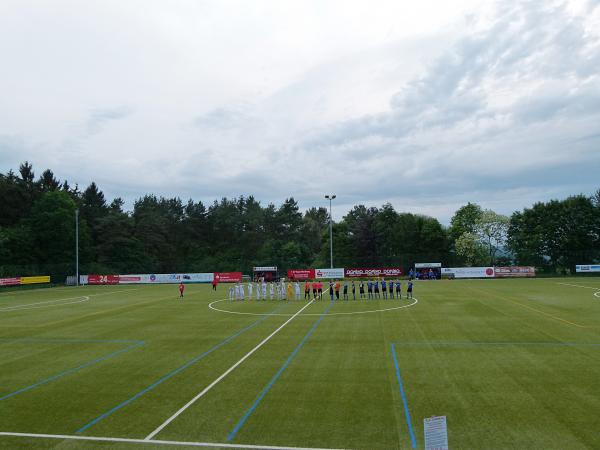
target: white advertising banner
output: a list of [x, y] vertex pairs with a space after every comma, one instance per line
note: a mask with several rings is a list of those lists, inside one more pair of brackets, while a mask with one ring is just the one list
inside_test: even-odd
[[213, 281], [214, 273], [178, 273], [176, 274], [141, 274], [119, 275], [119, 284], [156, 284], [177, 283], [181, 282], [188, 283], [208, 283]]
[[597, 265], [576, 265], [576, 272], [579, 273], [600, 273], [600, 264], [595, 264]]
[[495, 272], [493, 267], [463, 267], [459, 268], [442, 268], [442, 275], [448, 275], [453, 274], [457, 278], [490, 278], [495, 276]]
[[318, 279], [323, 279], [344, 278], [344, 268], [316, 268], [315, 271], [315, 277]]
[[426, 268], [441, 268], [443, 264], [439, 263], [415, 263], [415, 269]]

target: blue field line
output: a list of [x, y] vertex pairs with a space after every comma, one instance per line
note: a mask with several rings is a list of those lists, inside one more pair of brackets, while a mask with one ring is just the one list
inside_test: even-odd
[[329, 310], [334, 305], [335, 301], [331, 301], [329, 305], [301, 341], [275, 375], [266, 386], [250, 408], [239, 421], [227, 437], [227, 441], [232, 441], [238, 432], [250, 416], [258, 406], [267, 393], [277, 380], [281, 374], [289, 365], [294, 358], [313, 332], [325, 316]]
[[415, 341], [411, 342], [395, 342], [399, 346], [453, 346], [458, 347], [462, 346], [466, 347], [487, 346], [530, 346], [553, 347], [600, 347], [600, 343], [582, 342], [512, 342], [508, 341], [504, 342], [484, 342], [462, 341]]
[[81, 365], [56, 374], [41, 381], [0, 397], [0, 401], [2, 401], [17, 395], [33, 389], [46, 384], [60, 378], [96, 364], [100, 362], [118, 355], [145, 344], [144, 341], [139, 341], [125, 348], [87, 362]]
[[133, 344], [138, 343], [144, 343], [144, 341], [138, 340], [134, 340], [94, 339], [80, 339], [58, 338], [0, 338], [0, 342], [17, 343], [38, 343], [61, 344], [68, 344], [91, 343], [129, 343]]
[[416, 448], [417, 446], [409, 410], [404, 390], [399, 367], [396, 355], [395, 346], [394, 342], [391, 345], [392, 355], [394, 363], [401, 396], [403, 402], [405, 415], [413, 448]]
[[158, 380], [124, 401], [100, 415], [76, 430], [77, 434], [82, 433], [92, 426], [111, 415], [120, 409], [124, 407], [158, 386], [195, 363], [248, 330], [259, 324], [278, 311], [284, 305], [280, 305], [272, 311], [272, 312], [232, 335], [198, 356], [190, 360], [176, 369], [163, 376]]

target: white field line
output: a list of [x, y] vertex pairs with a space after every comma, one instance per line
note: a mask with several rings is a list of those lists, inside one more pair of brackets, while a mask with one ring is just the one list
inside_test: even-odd
[[[20, 305], [16, 305], [9, 307], [0, 309], [0, 312], [6, 312], [26, 310], [43, 308], [54, 307], [65, 305], [85, 302], [90, 300], [90, 296], [82, 296], [80, 297], [76, 297], [49, 301], [27, 304]], [[74, 301], [56, 304], [57, 302], [61, 302], [67, 300], [77, 300], [78, 301]], [[46, 304], [42, 306], [33, 306], [36, 305], [41, 305]], [[54, 304], [47, 304], [52, 303]]]
[[[135, 289], [127, 289], [108, 292], [97, 294], [91, 294], [86, 296], [82, 296], [67, 298], [58, 299], [26, 304], [17, 305], [9, 306], [5, 308], [1, 308], [0, 312], [43, 308], [57, 306], [79, 303], [85, 302], [90, 300], [90, 297], [93, 297], [105, 295], [110, 295], [116, 293], [132, 291], [141, 289], [140, 287]], [[55, 304], [47, 305], [50, 303], [56, 303], [61, 302], [66, 300], [76, 300], [77, 301]], [[37, 305], [41, 305], [46, 304], [45, 306], [34, 306]], [[83, 299], [81, 300], [77, 300], [78, 299]]]
[[600, 287], [593, 287], [580, 285], [565, 283], [558, 283], [556, 284], [567, 286], [583, 288], [590, 289], [598, 291], [600, 291]]
[[[327, 313], [326, 316], [345, 315], [356, 315], [373, 313], [390, 311], [414, 306], [418, 301], [417, 297], [412, 297], [413, 302], [408, 304], [404, 304], [400, 306], [388, 308], [373, 310], [361, 311], [347, 312]], [[228, 300], [229, 299], [215, 300], [209, 304], [209, 308], [215, 311], [232, 314], [243, 315], [266, 316], [264, 315], [273, 316], [289, 316], [292, 314], [277, 313], [273, 314], [232, 311], [217, 308], [213, 306], [214, 304]], [[348, 305], [356, 304], [354, 300], [339, 300], [338, 302], [343, 305], [347, 303]], [[301, 316], [321, 316], [321, 313], [305, 313]], [[395, 302], [400, 300], [391, 300]]]
[[336, 450], [334, 449], [299, 447], [239, 444], [200, 442], [171, 441], [165, 440], [148, 440], [125, 438], [69, 435], [40, 434], [30, 433], [0, 432], [0, 436], [21, 437], [48, 439], [58, 439], [65, 440], [88, 441], [115, 442], [125, 443], [148, 444], [171, 446], [183, 446], [216, 448], [249, 449], [257, 450], [261, 449], [268, 450]]
[[210, 384], [162, 424], [149, 434], [143, 441], [148, 441], [150, 440], [174, 420], [189, 407], [213, 388], [217, 384], [234, 370], [282, 329], [314, 302], [314, 300], [312, 300], [308, 303], [257, 345]]

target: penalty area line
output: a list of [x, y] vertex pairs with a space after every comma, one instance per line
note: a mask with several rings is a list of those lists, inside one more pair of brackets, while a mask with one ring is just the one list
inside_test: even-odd
[[217, 448], [246, 449], [283, 450], [334, 450], [336, 449], [301, 447], [279, 446], [260, 445], [220, 443], [200, 442], [173, 441], [167, 440], [149, 440], [126, 438], [64, 435], [28, 433], [8, 432], [0, 432], [0, 436], [15, 437], [23, 437], [43, 439], [59, 439], [64, 440], [87, 441], [114, 442], [138, 444], [148, 444], [168, 446], [183, 446], [194, 447]]
[[299, 310], [297, 312], [251, 350], [216, 379], [169, 418], [146, 437], [143, 441], [149, 441], [160, 432], [181, 414], [188, 408], [212, 389], [217, 384], [227, 376], [267, 342], [288, 324], [299, 315], [315, 301], [312, 300]]

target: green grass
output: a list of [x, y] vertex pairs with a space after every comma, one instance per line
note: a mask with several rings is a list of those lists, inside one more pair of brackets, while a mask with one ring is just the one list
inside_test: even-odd
[[[315, 302], [297, 317], [156, 436], [158, 440], [224, 442], [270, 381], [271, 387], [230, 442], [239, 444], [366, 449], [412, 448], [392, 354], [393, 342], [418, 448], [423, 448], [423, 417], [447, 415], [450, 448], [573, 449], [600, 448], [600, 298], [594, 296], [594, 290], [558, 284], [565, 283], [600, 288], [600, 279], [482, 280], [416, 282], [415, 295], [419, 302], [411, 307], [367, 314], [331, 315], [342, 312], [361, 312], [407, 305], [407, 300]], [[153, 388], [86, 429], [79, 435], [143, 439], [305, 305], [303, 301], [221, 302], [218, 306], [233, 311], [273, 315], [238, 315], [209, 310], [209, 302], [226, 297], [225, 285], [215, 294], [206, 285], [188, 285], [184, 302], [179, 300], [176, 285], [57, 288], [0, 293], [0, 431], [74, 435], [86, 424], [154, 384]], [[95, 442], [0, 436], [1, 449], [157, 449], [157, 445]], [[231, 339], [188, 366], [183, 366], [233, 335]], [[71, 303], [84, 295], [90, 300]], [[286, 368], [272, 381], [284, 363]], [[180, 368], [162, 383], [158, 381]]]

